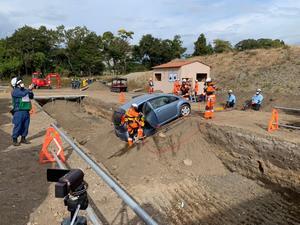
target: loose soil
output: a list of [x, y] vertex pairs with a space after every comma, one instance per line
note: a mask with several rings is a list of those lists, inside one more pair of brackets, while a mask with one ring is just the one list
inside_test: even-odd
[[[279, 188], [274, 191], [265, 183], [248, 179], [247, 177], [255, 178], [255, 173], [261, 173], [256, 162], [255, 167], [258, 172], [250, 170], [251, 164], [240, 170], [236, 169], [234, 173], [232, 164], [239, 166], [232, 158], [225, 157], [221, 152], [227, 152], [224, 142], [213, 142], [209, 132], [205, 132], [208, 127], [204, 121], [199, 119], [199, 116], [180, 119], [166, 126], [155, 135], [129, 149], [125, 143], [121, 141], [114, 135], [113, 127], [109, 119], [109, 114], [98, 113], [94, 106], [99, 104], [98, 111], [109, 110], [106, 105], [99, 103], [93, 104], [91, 100], [85, 100], [80, 104], [71, 102], [57, 101], [45, 105], [44, 109], [57, 120], [59, 124], [85, 148], [89, 150], [89, 154], [106, 167], [109, 171], [142, 205], [161, 224], [300, 224], [300, 203], [298, 194], [293, 195], [289, 189]], [[98, 196], [94, 194], [95, 202], [102, 202]], [[127, 224], [139, 224], [134, 218]], [[232, 152], [237, 159], [240, 152]], [[299, 169], [294, 168], [295, 175], [299, 174]], [[107, 215], [107, 220], [112, 222], [111, 215]], [[248, 168], [251, 174], [243, 173]], [[262, 157], [256, 155], [251, 157]], [[63, 108], [64, 113], [60, 113]], [[245, 158], [240, 158], [242, 162]]]
[[[11, 146], [11, 135], [10, 133], [12, 128], [11, 121], [11, 116], [9, 113], [9, 109], [10, 99], [0, 98], [0, 119], [1, 123], [0, 130], [0, 156], [1, 160], [0, 167], [0, 197], [1, 201], [0, 208], [1, 215], [0, 224], [22, 225], [27, 224], [31, 213], [37, 209], [40, 204], [44, 201], [48, 193], [48, 187], [49, 185], [45, 179], [41, 179], [42, 177], [46, 177], [45, 171], [48, 166], [40, 166], [37, 161], [39, 152], [41, 148], [40, 144], [33, 146], [22, 145], [18, 147]], [[37, 135], [29, 137], [29, 140], [34, 141], [39, 135], [38, 133]]]
[[87, 90], [92, 91], [96, 91], [107, 90], [105, 91], [109, 90], [109, 87], [97, 81], [89, 85], [89, 88]]

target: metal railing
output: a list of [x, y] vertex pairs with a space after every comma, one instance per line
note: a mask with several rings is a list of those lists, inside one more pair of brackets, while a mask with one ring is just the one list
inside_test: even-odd
[[[95, 225], [102, 225], [102, 224], [93, 209], [89, 205], [87, 209], [86, 208], [87, 215], [92, 223]], [[56, 154], [52, 152], [52, 154], [57, 163], [59, 168], [62, 169], [67, 169], [66, 167], [57, 156]]]
[[272, 108], [285, 110], [294, 111], [299, 111], [300, 113], [300, 109], [293, 108], [283, 107], [277, 106], [275, 106]]
[[150, 217], [150, 216], [130, 195], [103, 169], [81, 149], [61, 130], [54, 124], [50, 124], [60, 135], [74, 150], [96, 173], [126, 204], [148, 225], [158, 225], [156, 221]]
[[[283, 107], [279, 106], [275, 106], [272, 108], [277, 109], [289, 111], [300, 112], [300, 109], [295, 108]], [[289, 128], [294, 129], [300, 130], [300, 127], [298, 126], [296, 126], [284, 124], [279, 123], [278, 126], [281, 127]]]

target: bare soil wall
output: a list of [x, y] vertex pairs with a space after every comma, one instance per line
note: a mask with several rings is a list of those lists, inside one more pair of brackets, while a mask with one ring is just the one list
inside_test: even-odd
[[231, 171], [235, 171], [245, 176], [265, 181], [300, 192], [300, 144], [273, 137], [255, 134], [241, 129], [223, 126], [218, 126], [211, 124], [206, 124], [204, 133], [207, 141], [223, 146], [223, 152], [216, 152], [216, 153], [222, 161]]
[[[165, 126], [153, 136], [129, 149], [124, 142], [120, 141], [114, 134], [112, 125], [110, 121], [112, 109], [117, 105], [105, 104], [100, 100], [86, 99], [81, 104], [59, 101], [55, 102], [55, 107], [48, 105], [44, 106], [45, 110], [57, 119], [58, 123], [86, 149], [91, 156], [103, 164], [115, 178], [120, 181], [141, 205], [161, 224], [300, 224], [300, 196], [290, 190], [297, 190], [299, 171], [297, 163], [299, 159], [296, 153], [298, 145], [282, 140], [274, 140], [258, 135], [254, 132], [246, 131], [225, 126], [219, 126], [208, 123], [196, 116], [177, 120]], [[96, 203], [109, 203], [114, 200], [104, 198], [96, 188], [92, 195]], [[279, 188], [275, 190], [268, 188], [270, 183], [279, 185], [289, 189]], [[138, 224], [136, 220], [131, 220], [129, 224]], [[106, 218], [111, 223], [111, 215]], [[289, 158], [293, 158], [294, 162], [290, 163]], [[60, 113], [59, 109], [64, 109], [64, 113]], [[286, 150], [283, 146], [289, 146]], [[108, 211], [107, 214], [115, 214]]]

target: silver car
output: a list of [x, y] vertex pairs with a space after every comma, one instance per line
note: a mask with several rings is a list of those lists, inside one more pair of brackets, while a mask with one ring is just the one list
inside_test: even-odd
[[154, 134], [156, 128], [157, 128], [181, 116], [188, 116], [191, 112], [191, 107], [188, 101], [178, 96], [171, 94], [165, 94], [158, 93], [154, 94], [147, 94], [133, 98], [132, 100], [121, 106], [118, 110], [114, 111], [113, 117], [113, 121], [116, 135], [123, 140], [127, 142], [128, 134], [127, 129], [125, 125], [121, 123], [121, 118], [131, 106], [135, 102], [138, 106], [138, 111], [144, 113], [145, 120], [144, 135], [147, 136]]

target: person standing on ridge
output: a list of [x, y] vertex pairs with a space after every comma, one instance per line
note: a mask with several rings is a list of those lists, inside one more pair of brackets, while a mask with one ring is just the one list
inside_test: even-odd
[[[14, 127], [12, 133], [12, 135], [13, 145], [17, 146], [21, 143], [27, 144], [31, 144], [30, 143], [26, 138], [28, 134], [29, 127], [30, 121], [30, 115], [29, 111], [30, 111], [32, 107], [31, 103], [31, 99], [33, 99], [34, 95], [32, 91], [33, 87], [34, 87], [32, 83], [27, 90], [26, 89], [22, 79], [18, 78], [18, 79], [13, 78], [11, 82], [14, 89], [13, 90], [11, 96], [12, 94], [12, 100], [13, 108], [12, 112], [13, 116], [13, 121]], [[21, 140], [19, 144], [18, 140], [18, 137], [21, 136]]]

